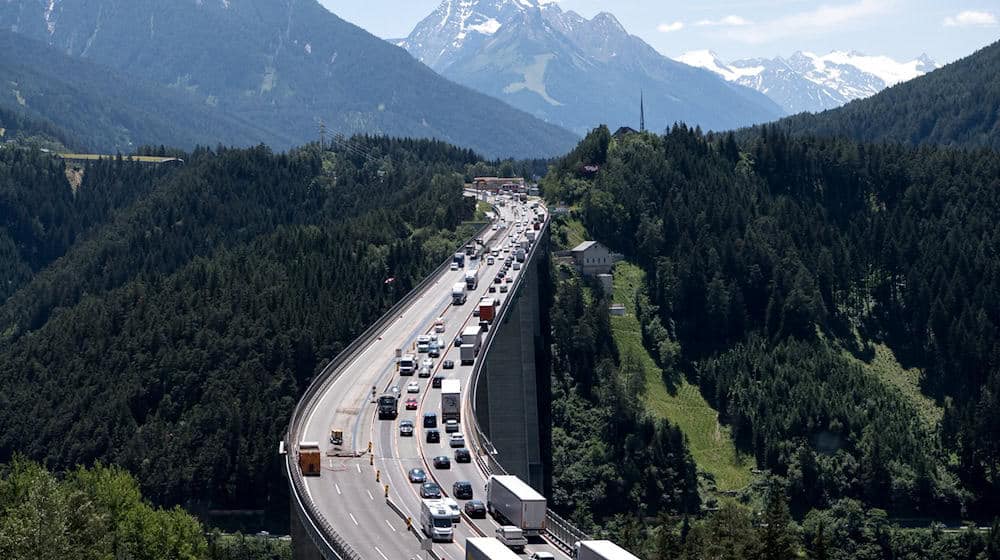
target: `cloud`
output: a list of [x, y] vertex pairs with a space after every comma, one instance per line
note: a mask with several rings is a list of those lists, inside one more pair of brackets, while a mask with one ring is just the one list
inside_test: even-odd
[[993, 13], [981, 11], [974, 11], [969, 10], [961, 12], [954, 16], [945, 17], [943, 25], [947, 27], [990, 27], [998, 25], [998, 19]]
[[701, 20], [695, 23], [696, 26], [716, 26], [739, 27], [751, 25], [751, 22], [740, 16], [736, 15], [729, 15], [717, 20], [708, 20], [710, 19]]
[[662, 23], [657, 26], [657, 30], [662, 33], [668, 33], [678, 31], [684, 28], [683, 22], [679, 21], [668, 23]]
[[812, 10], [796, 13], [761, 23], [748, 25], [740, 29], [729, 32], [727, 36], [744, 42], [756, 44], [765, 43], [781, 38], [801, 36], [814, 36], [818, 34], [835, 32], [840, 27], [891, 11], [897, 0], [857, 0], [853, 2], [831, 5], [824, 5]]

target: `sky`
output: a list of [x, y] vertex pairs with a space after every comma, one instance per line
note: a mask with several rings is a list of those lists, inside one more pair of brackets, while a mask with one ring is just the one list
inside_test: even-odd
[[[741, 58], [787, 56], [799, 49], [823, 54], [835, 50], [852, 50], [874, 55], [887, 55], [900, 60], [910, 60], [925, 52], [940, 64], [951, 62], [1000, 39], [1000, 0], [576, 0], [557, 0], [564, 10], [573, 10], [588, 18], [603, 10], [614, 14], [629, 32], [640, 37], [663, 54], [674, 57], [688, 51], [706, 49], [714, 51], [727, 61]], [[436, 8], [441, 0], [319, 0], [334, 13], [380, 37], [388, 39], [406, 36], [418, 22]]]

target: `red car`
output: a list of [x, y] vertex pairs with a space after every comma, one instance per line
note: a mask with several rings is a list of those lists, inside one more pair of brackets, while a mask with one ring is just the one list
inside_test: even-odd
[[406, 410], [416, 410], [418, 407], [418, 400], [412, 397], [405, 400], [405, 406]]

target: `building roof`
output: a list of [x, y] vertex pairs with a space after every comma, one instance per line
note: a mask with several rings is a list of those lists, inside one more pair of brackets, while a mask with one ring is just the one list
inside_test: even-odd
[[582, 252], [587, 250], [597, 245], [601, 245], [595, 241], [584, 241], [571, 250], [574, 252]]

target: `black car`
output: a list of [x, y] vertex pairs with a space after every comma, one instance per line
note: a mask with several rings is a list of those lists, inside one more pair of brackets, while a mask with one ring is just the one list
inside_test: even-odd
[[440, 357], [440, 350], [435, 346], [436, 347], [431, 347], [429, 351], [428, 352], [428, 356], [432, 358], [436, 358]]
[[455, 366], [454, 361], [450, 360], [444, 360], [442, 367], [444, 369], [453, 369]]
[[425, 412], [423, 418], [423, 428], [437, 428], [437, 417], [436, 413], [432, 412]]
[[[462, 343], [462, 339], [460, 335], [454, 339], [454, 346], [456, 347], [460, 347]], [[478, 308], [479, 307], [475, 308], [478, 309]]]
[[[496, 293], [497, 290], [496, 285], [490, 285], [488, 291], [490, 293]], [[480, 315], [476, 314], [475, 316], [477, 317]]]
[[453, 496], [457, 499], [473, 499], [473, 489], [471, 483], [468, 481], [458, 481], [453, 484]]
[[457, 463], [471, 463], [471, 454], [467, 448], [459, 448], [455, 450], [454, 456]]
[[[480, 315], [480, 310], [478, 306], [473, 309], [473, 316], [475, 317], [479, 317]], [[459, 341], [457, 345], [460, 346], [461, 344], [459, 338]]]
[[426, 443], [440, 443], [440, 432], [436, 429], [425, 429], [426, 439]]
[[443, 456], [437, 456], [433, 458], [433, 466], [437, 469], [450, 469], [451, 463], [450, 458], [447, 456], [441, 455]]
[[445, 377], [442, 375], [437, 375], [432, 378], [432, 382], [431, 384], [432, 388], [440, 388], [443, 380]]
[[495, 284], [499, 284], [501, 283], [503, 279], [502, 275], [499, 275], [495, 277], [494, 282]]
[[467, 502], [464, 507], [465, 513], [471, 518], [486, 518], [486, 505], [480, 500], [474, 499]]
[[427, 499], [440, 499], [442, 496], [440, 488], [436, 483], [430, 482], [426, 482], [421, 485], [420, 494], [422, 498]]

